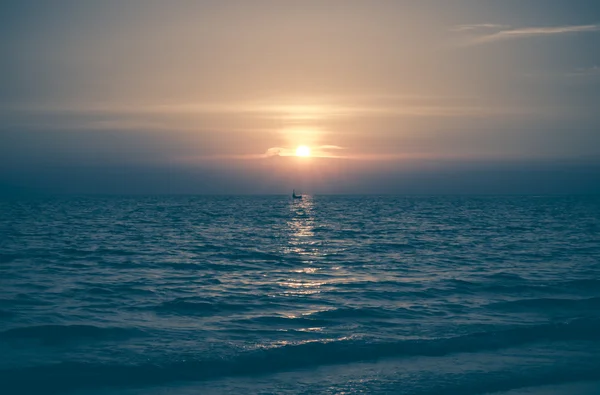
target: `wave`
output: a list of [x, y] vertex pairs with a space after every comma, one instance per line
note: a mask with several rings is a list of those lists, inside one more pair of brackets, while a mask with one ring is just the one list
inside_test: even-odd
[[495, 303], [487, 305], [486, 307], [501, 310], [542, 310], [565, 309], [576, 309], [595, 310], [600, 309], [600, 297], [592, 297], [594, 298], [578, 299], [556, 298], [523, 299], [512, 301]]
[[481, 285], [480, 284], [475, 282], [462, 279], [453, 278], [451, 279], [446, 280], [446, 283], [457, 288], [477, 287]]
[[565, 288], [571, 289], [582, 290], [590, 290], [597, 291], [600, 287], [600, 279], [580, 279], [578, 280], [574, 280], [562, 282], [560, 285]]
[[240, 324], [258, 324], [269, 328], [278, 327], [298, 327], [298, 326], [303, 328], [307, 326], [332, 326], [336, 324], [331, 321], [313, 318], [309, 315], [305, 316], [290, 317], [280, 316], [262, 316], [258, 317], [241, 319], [234, 321]]
[[156, 310], [160, 312], [171, 313], [206, 315], [210, 315], [228, 311], [244, 311], [250, 308], [246, 305], [219, 302], [199, 301], [197, 299], [185, 298], [178, 298], [173, 300], [165, 302], [157, 306]]
[[37, 326], [19, 327], [0, 332], [0, 340], [6, 340], [25, 339], [38, 341], [45, 345], [57, 345], [64, 344], [80, 340], [120, 340], [143, 335], [142, 331], [128, 328], [112, 327], [99, 327], [91, 325], [41, 325]]
[[486, 276], [488, 279], [506, 281], [527, 281], [526, 279], [516, 274], [507, 272], [498, 272]]
[[136, 365], [71, 362], [0, 370], [0, 380], [5, 388], [18, 388], [22, 392], [34, 392], [43, 389], [43, 393], [54, 393], [87, 388], [127, 385], [156, 385], [174, 381], [197, 381], [223, 377], [267, 374], [294, 369], [312, 368], [323, 365], [342, 364], [394, 357], [427, 356], [443, 356], [456, 353], [471, 353], [512, 347], [537, 342], [579, 340], [600, 340], [600, 333], [597, 329], [600, 319], [586, 318], [564, 323], [553, 323], [469, 334], [455, 337], [423, 340], [409, 340], [373, 343], [363, 340], [342, 339], [325, 342], [306, 342], [244, 352], [232, 358], [190, 359], [167, 363], [145, 363]]
[[[316, 312], [306, 316], [306, 317], [320, 319], [333, 319], [356, 318], [388, 318], [397, 314], [397, 311], [388, 311], [378, 308], [337, 308], [335, 309], [327, 310]], [[400, 309], [404, 312], [410, 312], [406, 309]]]
[[108, 288], [96, 286], [90, 287], [92, 288], [84, 287], [72, 289], [64, 294], [73, 295], [82, 294], [98, 296], [106, 296], [115, 295], [116, 292]]
[[274, 262], [283, 262], [289, 258], [278, 254], [264, 252], [252, 250], [234, 249], [228, 249], [228, 252], [222, 252], [216, 255], [216, 256], [230, 260], [234, 261], [243, 260], [249, 261]]
[[369, 246], [369, 250], [374, 251], [395, 251], [414, 250], [419, 246], [413, 244], [407, 243], [396, 243], [390, 242], [386, 243], [380, 242], [379, 243], [375, 243]]
[[290, 317], [282, 316], [262, 316], [238, 320], [241, 323], [258, 323], [262, 325], [273, 326], [305, 325], [314, 326], [333, 326], [338, 325], [346, 319], [360, 320], [361, 319], [371, 319], [382, 318], [380, 319], [398, 318], [399, 314], [407, 315], [416, 315], [420, 313], [405, 309], [388, 310], [379, 308], [338, 308], [336, 309], [325, 310], [299, 316]]
[[[567, 365], [556, 365], [550, 368], [542, 369], [518, 371], [513, 370], [498, 372], [471, 373], [451, 381], [433, 382], [428, 389], [418, 392], [423, 395], [453, 394], [470, 395], [479, 395], [504, 394], [508, 391], [519, 389], [524, 389], [523, 393], [532, 394], [577, 394], [581, 393], [592, 394], [591, 389], [597, 391], [600, 386], [600, 382], [597, 381], [600, 376], [600, 366], [597, 359], [593, 359], [586, 364], [577, 366]], [[392, 383], [393, 388], [385, 388], [387, 393], [397, 393], [403, 382]], [[561, 391], [557, 391], [557, 385], [568, 386]], [[583, 381], [588, 385], [582, 387]], [[580, 391], [586, 387], [588, 390]]]
[[486, 292], [506, 294], [507, 293], [517, 294], [531, 292], [546, 294], [554, 293], [571, 294], [581, 292], [591, 292], [600, 289], [600, 280], [594, 279], [587, 279], [547, 282], [543, 282], [527, 280], [517, 275], [502, 273], [486, 276], [489, 281], [479, 282], [457, 279], [451, 279], [446, 282], [451, 285], [453, 290], [463, 293], [482, 292]]
[[509, 294], [520, 295], [524, 293], [542, 293], [542, 294], [551, 292], [555, 293], [560, 291], [553, 288], [547, 284], [537, 284], [533, 283], [531, 284], [491, 284], [487, 284], [480, 286], [480, 291], [485, 292], [489, 292], [495, 294], [500, 294], [504, 295]]
[[[418, 283], [408, 282], [402, 282], [387, 280], [353, 280], [355, 281], [341, 282], [336, 282], [335, 285], [338, 288], [349, 288], [363, 290], [367, 290], [375, 288], [377, 291], [381, 291], [382, 288], [387, 287], [391, 289], [406, 288], [417, 288], [422, 285]], [[384, 293], [383, 297], [387, 296]]]
[[46, 306], [51, 303], [37, 299], [25, 294], [18, 294], [12, 299], [4, 299], [0, 298], [0, 306], [12, 307], [17, 306]]

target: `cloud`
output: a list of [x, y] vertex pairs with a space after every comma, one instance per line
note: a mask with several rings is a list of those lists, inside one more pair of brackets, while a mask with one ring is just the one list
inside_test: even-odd
[[[346, 148], [340, 146], [334, 145], [322, 145], [318, 146], [311, 146], [311, 157], [326, 158], [342, 158], [345, 156], [338, 155], [330, 151], [342, 150]], [[283, 157], [292, 156], [296, 156], [296, 148], [278, 147], [270, 147], [265, 153], [262, 157], [265, 158], [275, 157], [279, 156]]]
[[458, 32], [472, 31], [481, 30], [496, 30], [509, 29], [512, 27], [509, 25], [485, 23], [481, 24], [471, 24], [459, 25], [452, 28], [451, 31]]
[[283, 156], [292, 156], [294, 153], [294, 151], [290, 149], [281, 147], [271, 147], [265, 152], [264, 156], [268, 158], [268, 157]]
[[339, 146], [333, 145], [323, 145], [316, 148], [326, 150], [340, 150], [345, 148]]
[[481, 35], [474, 38], [470, 43], [473, 44], [480, 44], [505, 40], [531, 37], [579, 33], [588, 32], [596, 32], [600, 31], [600, 24], [578, 25], [559, 26], [549, 27], [533, 27], [511, 28], [507, 26], [486, 24], [479, 25], [462, 25], [455, 28], [454, 31], [464, 32], [481, 30], [482, 28], [495, 29], [499, 29], [499, 31], [493, 33]]
[[483, 117], [523, 113], [523, 108], [511, 108], [485, 105], [478, 97], [462, 96], [420, 96], [380, 94], [350, 94], [334, 96], [273, 97], [244, 101], [179, 101], [166, 104], [152, 101], [135, 103], [129, 101], [105, 103], [84, 102], [45, 103], [0, 103], [0, 117], [4, 128], [24, 130], [86, 130], [105, 131], [118, 130], [168, 132], [242, 131], [263, 133], [298, 126], [305, 134], [307, 124], [344, 122], [349, 119], [418, 118], [437, 117]]
[[571, 72], [567, 74], [568, 76], [573, 77], [585, 77], [600, 76], [600, 67], [596, 65], [595, 66], [587, 68], [578, 68]]

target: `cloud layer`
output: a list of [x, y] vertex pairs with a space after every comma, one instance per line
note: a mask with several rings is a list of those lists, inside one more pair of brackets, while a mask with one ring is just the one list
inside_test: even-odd
[[[344, 149], [344, 147], [333, 145], [321, 145], [319, 146], [311, 146], [311, 157], [326, 158], [344, 158], [344, 156], [338, 154], [339, 151]], [[263, 158], [266, 158], [278, 156], [287, 157], [292, 156], [296, 156], [296, 147], [288, 148], [290, 147], [271, 147], [264, 154]]]
[[483, 30], [498, 30], [494, 32], [477, 36], [473, 39], [472, 44], [479, 44], [514, 39], [531, 37], [569, 34], [589, 32], [596, 32], [600, 31], [600, 24], [574, 25], [547, 27], [529, 27], [513, 28], [507, 25], [491, 24], [475, 24], [471, 25], [460, 25], [454, 28], [453, 31], [464, 32], [479, 32]]

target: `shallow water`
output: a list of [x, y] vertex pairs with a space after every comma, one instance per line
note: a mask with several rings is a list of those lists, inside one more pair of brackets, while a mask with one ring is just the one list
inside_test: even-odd
[[2, 393], [170, 393], [327, 393], [474, 394], [600, 379], [600, 231], [600, 197], [434, 197], [316, 196], [293, 202], [288, 196], [260, 197], [78, 197], [0, 201], [0, 389]]

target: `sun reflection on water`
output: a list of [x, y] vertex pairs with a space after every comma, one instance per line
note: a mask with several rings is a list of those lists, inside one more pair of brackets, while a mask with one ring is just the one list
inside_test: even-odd
[[301, 255], [315, 255], [316, 251], [314, 238], [315, 234], [314, 230], [316, 226], [315, 210], [313, 198], [306, 195], [300, 200], [295, 200], [290, 203], [290, 217], [287, 222], [287, 228], [289, 236], [287, 249], [286, 253], [295, 253]]
[[302, 264], [307, 265], [304, 267], [294, 267], [289, 270], [287, 278], [283, 279], [279, 282], [279, 286], [285, 288], [284, 294], [292, 296], [305, 296], [321, 292], [320, 288], [328, 283], [322, 279], [318, 279], [314, 278], [320, 269], [319, 267], [315, 266], [320, 257], [320, 242], [316, 238], [314, 229], [318, 226], [315, 211], [315, 204], [312, 196], [304, 195], [303, 199], [290, 202], [290, 206], [289, 218], [286, 223], [288, 239], [283, 251], [287, 256], [299, 259]]

